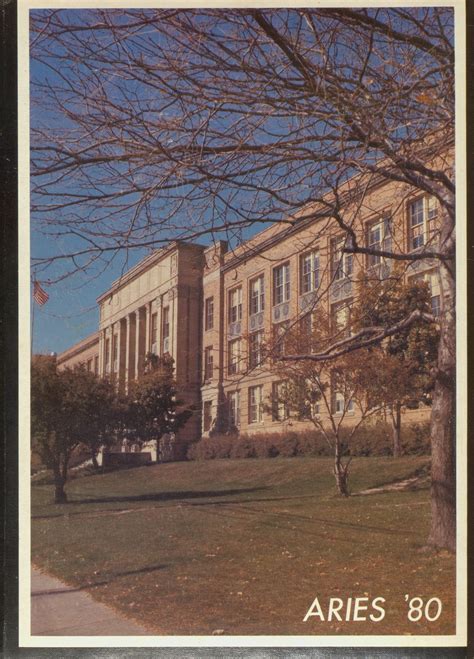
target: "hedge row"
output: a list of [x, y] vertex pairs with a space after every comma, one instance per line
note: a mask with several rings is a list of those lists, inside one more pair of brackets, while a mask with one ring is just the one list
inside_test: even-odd
[[[191, 460], [288, 457], [307, 456], [333, 456], [333, 451], [320, 431], [313, 430], [281, 433], [262, 433], [255, 435], [239, 434], [241, 435], [229, 434], [216, 435], [211, 438], [203, 438], [189, 447], [187, 457]], [[392, 454], [392, 429], [390, 423], [378, 422], [359, 429], [350, 444], [347, 440], [348, 430], [342, 432], [344, 454], [356, 456], [387, 456]], [[402, 443], [403, 453], [407, 455], [421, 455], [430, 453], [429, 423], [405, 425], [402, 430]]]

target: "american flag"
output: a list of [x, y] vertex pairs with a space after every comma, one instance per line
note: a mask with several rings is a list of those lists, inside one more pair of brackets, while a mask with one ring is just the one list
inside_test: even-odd
[[44, 291], [39, 282], [35, 281], [34, 282], [34, 287], [33, 296], [36, 303], [42, 306], [43, 305], [48, 301], [49, 297], [48, 292]]

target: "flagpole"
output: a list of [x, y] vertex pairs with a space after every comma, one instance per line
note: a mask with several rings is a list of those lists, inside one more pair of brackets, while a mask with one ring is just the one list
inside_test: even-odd
[[31, 298], [32, 309], [31, 316], [31, 358], [33, 357], [34, 337], [34, 326], [35, 308], [34, 291], [34, 287], [35, 277], [33, 280], [33, 292]]
[[44, 291], [39, 283], [36, 279], [36, 275], [34, 272], [33, 277], [33, 288], [32, 305], [33, 305], [31, 313], [31, 354], [33, 354], [34, 346], [34, 331], [35, 309], [35, 303], [41, 306], [45, 304], [49, 298], [48, 292]]

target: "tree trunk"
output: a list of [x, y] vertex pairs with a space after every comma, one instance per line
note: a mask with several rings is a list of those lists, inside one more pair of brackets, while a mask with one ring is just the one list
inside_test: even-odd
[[346, 497], [350, 496], [348, 485], [348, 471], [347, 466], [343, 465], [341, 460], [339, 440], [336, 437], [335, 448], [335, 452], [334, 473], [337, 487], [339, 492], [342, 496]]
[[401, 403], [397, 401], [393, 406], [391, 413], [392, 423], [392, 427], [393, 431], [392, 436], [393, 443], [392, 448], [392, 453], [394, 458], [401, 457], [402, 453], [401, 438]]
[[94, 450], [91, 454], [92, 463], [95, 470], [99, 470], [99, 465], [97, 459], [97, 454]]
[[61, 474], [59, 469], [54, 471], [54, 480], [55, 492], [54, 501], [56, 504], [60, 504], [67, 503], [67, 496], [64, 488], [66, 481]]
[[431, 472], [431, 510], [432, 514], [430, 535], [428, 541], [430, 545], [455, 551], [456, 543], [456, 480], [455, 457], [455, 367], [456, 362], [455, 345], [455, 303], [454, 264], [452, 261], [440, 264], [440, 276], [442, 303], [440, 321], [441, 325], [437, 372], [433, 400], [431, 420], [432, 463]]

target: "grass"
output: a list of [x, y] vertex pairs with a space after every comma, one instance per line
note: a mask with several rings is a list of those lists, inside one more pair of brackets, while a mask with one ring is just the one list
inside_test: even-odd
[[[265, 460], [230, 460], [165, 464], [73, 479], [68, 485], [69, 505], [52, 505], [52, 487], [43, 483], [32, 486], [32, 560], [37, 566], [73, 585], [88, 589], [94, 598], [112, 606], [148, 627], [152, 634], [206, 635], [222, 629], [224, 634], [453, 634], [455, 615], [455, 560], [449, 553], [424, 551], [429, 525], [429, 492], [426, 486], [410, 491], [392, 491], [343, 499], [336, 496], [329, 458], [297, 458]], [[386, 616], [382, 622], [322, 622], [313, 617], [304, 624], [303, 618], [316, 595], [324, 607], [330, 597], [385, 597]], [[392, 458], [360, 458], [353, 462], [351, 481], [353, 493], [408, 477], [427, 464], [427, 457]], [[441, 598], [444, 612], [436, 622], [408, 622], [404, 595]]]

